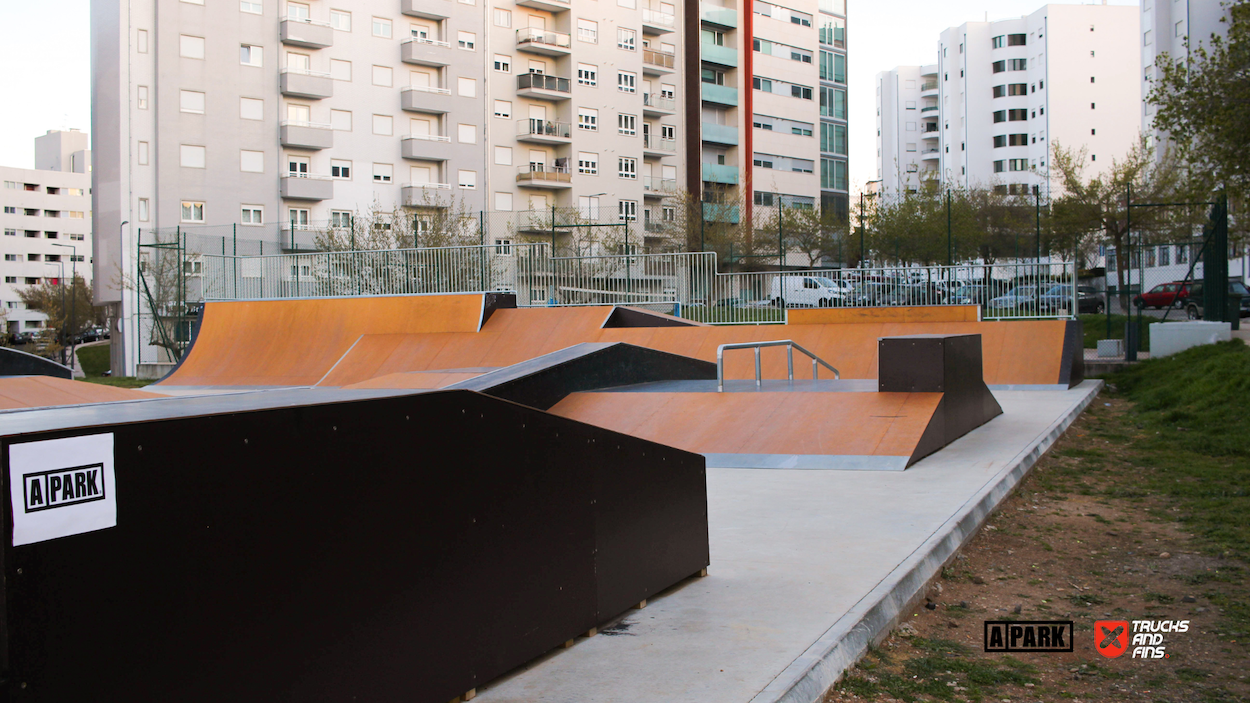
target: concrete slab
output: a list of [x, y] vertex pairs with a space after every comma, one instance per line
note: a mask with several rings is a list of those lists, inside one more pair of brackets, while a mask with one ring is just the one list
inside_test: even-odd
[[711, 563], [708, 577], [688, 580], [595, 636], [552, 654], [478, 690], [483, 703], [630, 701], [814, 701], [861, 655], [868, 643], [891, 627], [901, 611], [1098, 393], [1100, 381], [1087, 381], [1068, 391], [994, 391], [1005, 413], [905, 471], [764, 470], [708, 468]]

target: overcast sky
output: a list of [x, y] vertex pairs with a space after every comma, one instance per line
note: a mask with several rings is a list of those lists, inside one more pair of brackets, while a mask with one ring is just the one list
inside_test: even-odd
[[[0, 166], [33, 167], [33, 139], [49, 129], [72, 127], [89, 130], [90, 120], [89, 0], [44, 0], [40, 2], [0, 1], [0, 95], [5, 96], [0, 113]], [[970, 21], [1021, 16], [1041, 7], [1039, 0], [848, 0], [849, 91], [851, 152], [850, 167], [853, 191], [876, 177], [875, 144], [875, 77], [878, 72], [900, 65], [935, 63], [939, 31]], [[1108, 0], [1111, 5], [1138, 5], [1137, 0]]]

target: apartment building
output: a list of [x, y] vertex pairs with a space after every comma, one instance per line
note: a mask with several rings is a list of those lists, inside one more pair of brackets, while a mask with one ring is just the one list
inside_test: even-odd
[[[1131, 6], [1050, 4], [1022, 18], [988, 22], [970, 22], [940, 33], [936, 67], [899, 67], [878, 75], [879, 127], [878, 173], [885, 191], [914, 185], [921, 176], [963, 187], [989, 184], [1007, 193], [1030, 193], [1036, 185], [1045, 199], [1051, 188], [1047, 167], [1051, 146], [1056, 142], [1073, 149], [1085, 148], [1090, 172], [1094, 174], [1128, 152], [1139, 136], [1141, 94], [1132, 72], [1140, 68], [1137, 47], [1138, 10]], [[919, 93], [908, 93], [909, 80], [920, 86]]]
[[[684, 176], [680, 145], [684, 140], [684, 63], [677, 60], [684, 22], [671, 3], [654, 0], [429, 0], [358, 0], [347, 2], [264, 0], [98, 0], [92, 4], [93, 128], [97, 146], [93, 196], [97, 218], [96, 279], [105, 283], [134, 270], [137, 230], [178, 227], [270, 242], [276, 252], [296, 231], [346, 225], [355, 211], [400, 208], [417, 218], [437, 208], [510, 213], [553, 206], [580, 207], [587, 216], [645, 223], [673, 216], [664, 206]], [[118, 306], [118, 316], [130, 321], [135, 303], [114, 284], [97, 289], [98, 302]], [[137, 349], [114, 343], [114, 369], [133, 374]], [[492, 236], [511, 237], [506, 228], [493, 228]]]
[[[699, 130], [700, 139], [687, 142], [687, 161], [701, 164], [700, 172], [688, 171], [687, 189], [713, 202], [724, 189], [741, 189], [749, 198], [746, 206], [817, 206], [846, 215], [849, 189], [847, 171], [846, 0], [753, 0], [749, 7], [727, 0], [706, 0], [687, 6], [688, 27], [687, 62], [699, 65], [698, 86], [691, 71], [688, 98], [689, 131]], [[710, 216], [723, 216], [721, 210], [707, 210]]]
[[1152, 79], [1156, 74], [1156, 58], [1165, 52], [1173, 60], [1186, 60], [1189, 51], [1209, 41], [1213, 35], [1227, 36], [1227, 25], [1220, 21], [1227, 13], [1222, 0], [1142, 0], [1140, 7], [1141, 53], [1141, 98], [1142, 102], [1141, 131], [1155, 141], [1167, 137], [1153, 128], [1154, 106], [1147, 101], [1152, 87]]
[[92, 275], [90, 154], [87, 135], [77, 130], [51, 131], [35, 140], [35, 169], [0, 167], [0, 222], [3, 283], [0, 287], [0, 334], [43, 330], [47, 318], [43, 313], [25, 308], [18, 294], [20, 289], [49, 282], [58, 284], [76, 273], [90, 282]]

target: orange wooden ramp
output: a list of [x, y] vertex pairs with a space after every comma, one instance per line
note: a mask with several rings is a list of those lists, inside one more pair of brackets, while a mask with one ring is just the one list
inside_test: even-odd
[[32, 409], [36, 408], [169, 397], [144, 391], [114, 387], [93, 383], [75, 381], [47, 376], [14, 376], [0, 378], [0, 410]]

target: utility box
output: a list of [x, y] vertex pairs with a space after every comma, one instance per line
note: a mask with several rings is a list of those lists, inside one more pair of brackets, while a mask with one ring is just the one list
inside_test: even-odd
[[1100, 358], [1117, 358], [1124, 356], [1124, 349], [1123, 340], [1119, 339], [1106, 339], [1097, 341], [1097, 356]]

